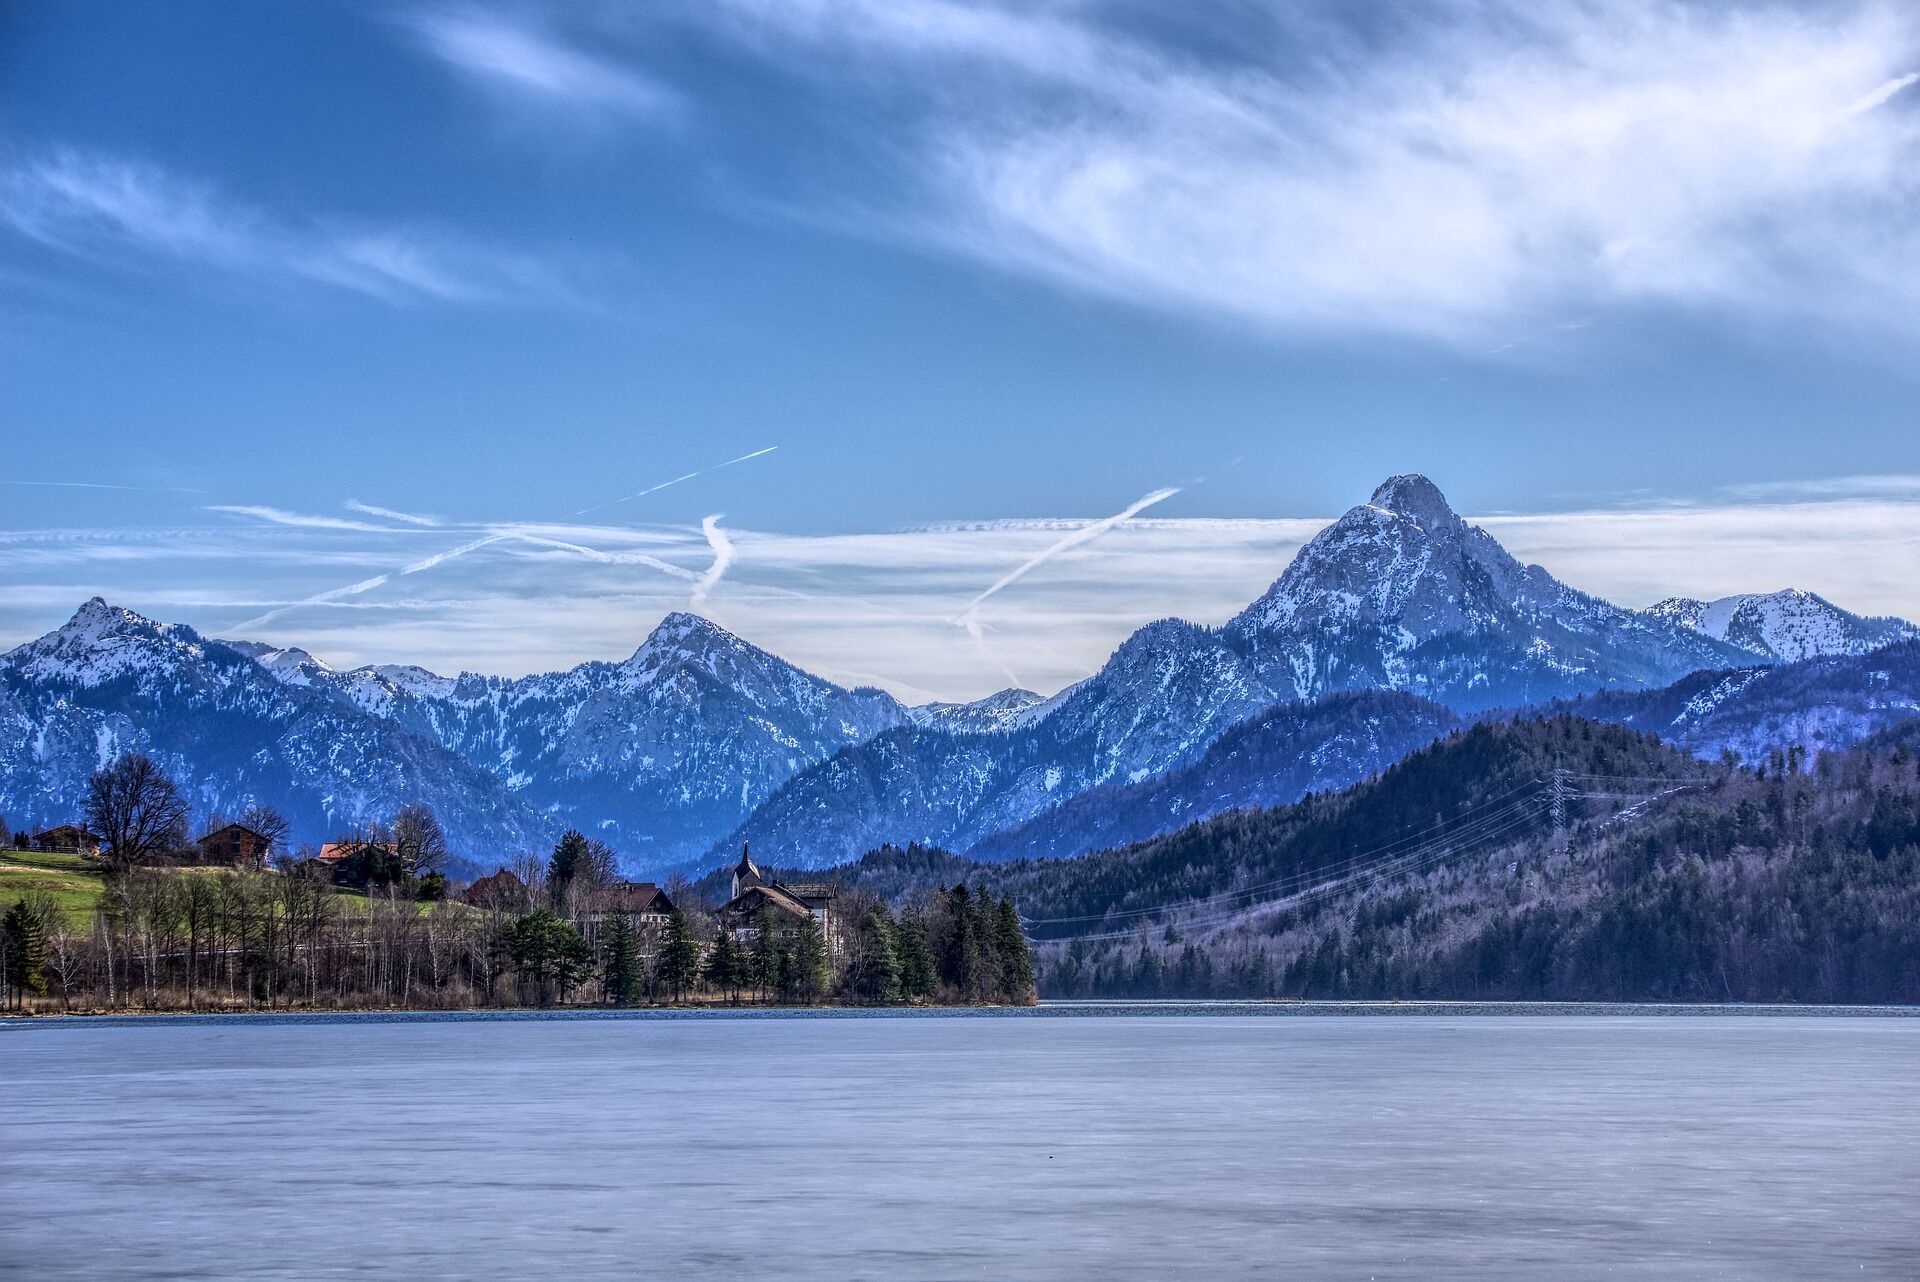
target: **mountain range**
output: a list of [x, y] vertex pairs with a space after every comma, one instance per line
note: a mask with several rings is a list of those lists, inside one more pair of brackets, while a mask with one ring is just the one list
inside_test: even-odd
[[[1800, 591], [1626, 610], [1566, 586], [1459, 517], [1425, 477], [1395, 476], [1309, 542], [1265, 594], [1219, 628], [1162, 619], [1127, 637], [1097, 674], [1050, 697], [1012, 688], [974, 702], [905, 706], [879, 689], [846, 689], [809, 674], [694, 614], [670, 613], [627, 660], [511, 679], [387, 664], [338, 670], [303, 650], [218, 640], [91, 600], [62, 628], [0, 657], [0, 811], [17, 823], [72, 817], [92, 769], [130, 747], [156, 754], [207, 812], [264, 800], [286, 810], [301, 840], [321, 840], [419, 799], [434, 805], [457, 847], [483, 861], [548, 844], [563, 825], [603, 837], [638, 871], [702, 862], [749, 841], [790, 867], [833, 865], [885, 842], [925, 841], [989, 857], [1078, 851], [1147, 837], [1223, 809], [1280, 804], [1364, 779], [1472, 717], [1570, 699], [1596, 717], [1639, 725], [1666, 715], [1677, 688], [1707, 670], [1746, 684], [1720, 698], [1729, 710], [1662, 732], [1700, 751], [1730, 735], [1736, 694], [1867, 709], [1845, 727], [1885, 722], [1909, 687], [1905, 668], [1875, 697], [1870, 668], [1801, 679], [1773, 665], [1862, 660], [1920, 632], [1902, 621], [1862, 618]], [[1739, 751], [1794, 727], [1778, 716], [1740, 723]]]

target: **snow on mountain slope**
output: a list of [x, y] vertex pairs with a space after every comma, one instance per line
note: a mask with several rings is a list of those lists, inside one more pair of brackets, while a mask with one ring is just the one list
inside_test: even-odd
[[928, 843], [964, 851], [996, 832], [1026, 823], [1092, 788], [1133, 785], [1195, 762], [1228, 728], [1275, 706], [1358, 690], [1404, 690], [1465, 713], [1602, 690], [1664, 684], [1689, 671], [1744, 662], [1744, 651], [1669, 621], [1624, 610], [1561, 584], [1540, 567], [1523, 567], [1483, 531], [1466, 524], [1426, 478], [1400, 475], [1314, 538], [1262, 598], [1218, 630], [1170, 619], [1148, 624], [1123, 642], [1099, 673], [1042, 705], [1044, 718], [1006, 733], [992, 749], [962, 735], [887, 735], [798, 774], [711, 854], [747, 839], [789, 866], [829, 866], [882, 841]]
[[371, 820], [389, 818], [405, 802], [431, 801], [457, 850], [480, 858], [540, 847], [547, 826], [490, 777], [449, 751], [288, 678], [298, 659], [274, 668], [223, 643], [205, 640], [183, 625], [161, 624], [94, 598], [64, 626], [0, 657], [0, 808], [13, 822], [71, 820], [80, 813], [89, 774], [125, 750], [152, 754], [181, 783], [201, 812], [235, 813], [254, 800], [273, 804], [289, 815], [296, 840], [319, 841]]
[[[82, 725], [42, 703], [18, 703], [53, 683], [96, 689], [169, 663], [177, 685], [230, 687], [255, 704], [329, 708], [354, 735], [381, 733], [413, 753], [430, 749], [484, 775], [519, 827], [572, 824], [607, 838], [638, 870], [666, 868], [748, 837], [789, 867], [836, 862], [881, 841], [932, 841], [959, 850], [1031, 821], [1090, 789], [1125, 790], [1191, 767], [1232, 727], [1275, 708], [1363, 690], [1404, 691], [1466, 714], [1606, 691], [1663, 687], [1684, 675], [1911, 629], [1894, 621], [1858, 620], [1804, 594], [1622, 610], [1517, 562], [1487, 533], [1464, 522], [1425, 477], [1394, 476], [1306, 545], [1265, 594], [1221, 628], [1162, 619], [1127, 637], [1098, 674], [1048, 698], [1013, 689], [970, 703], [906, 708], [881, 691], [843, 688], [807, 673], [693, 614], [669, 614], [628, 659], [513, 679], [467, 674], [449, 678], [403, 664], [337, 669], [301, 649], [202, 641], [189, 630], [144, 622], [151, 636], [122, 636], [118, 611], [91, 601], [62, 632], [7, 656], [16, 692], [10, 735], [31, 743], [41, 716], [70, 730], [69, 756], [77, 762]], [[0, 765], [31, 773], [31, 749]], [[215, 654], [248, 658], [246, 680]], [[156, 699], [139, 714], [160, 717], [177, 705]], [[1198, 792], [1180, 805], [1213, 804]]]
[[1064, 857], [1144, 840], [1228, 810], [1291, 804], [1310, 792], [1339, 791], [1382, 770], [1462, 724], [1458, 717], [1431, 701], [1397, 692], [1362, 692], [1332, 695], [1313, 703], [1281, 705], [1235, 726], [1217, 739], [1196, 762], [1137, 783], [1113, 784], [1089, 790], [1013, 828], [987, 835], [966, 851], [976, 859]]
[[1668, 598], [1642, 612], [1728, 643], [1775, 662], [1792, 662], [1819, 656], [1859, 655], [1896, 641], [1920, 638], [1920, 629], [1902, 619], [1857, 616], [1810, 592], [1789, 589], [1769, 594], [1742, 594], [1705, 602], [1688, 598]]
[[1463, 521], [1426, 477], [1398, 475], [1308, 543], [1268, 592], [1225, 626], [1224, 633], [1248, 654], [1266, 681], [1302, 699], [1342, 689], [1384, 688], [1410, 691], [1463, 711], [1527, 703], [1600, 689], [1661, 684], [1697, 668], [1731, 666], [1747, 657], [1731, 645], [1661, 617], [1628, 611], [1568, 587], [1539, 566], [1523, 566], [1484, 531]]
[[298, 666], [263, 657], [277, 677], [323, 690], [336, 699], [430, 739], [495, 775], [510, 792], [539, 811], [607, 839], [639, 868], [662, 866], [704, 850], [796, 771], [907, 720], [908, 712], [877, 689], [847, 690], [801, 670], [697, 615], [672, 612], [623, 663], [588, 662], [569, 670], [510, 679], [469, 674], [450, 679], [417, 667], [386, 665], [337, 670], [317, 661]]
[[1555, 705], [1557, 709], [1650, 732], [1702, 756], [1714, 757], [1729, 749], [1748, 761], [1763, 761], [1772, 750], [1801, 747], [1810, 759], [1823, 750], [1847, 748], [1870, 736], [1920, 718], [1920, 640], [1901, 641], [1858, 655], [1820, 656], [1788, 664], [1692, 674], [1668, 686], [1655, 690], [1607, 692]]
[[909, 720], [914, 726], [954, 733], [991, 733], [1009, 730], [1030, 723], [1048, 702], [1048, 697], [1015, 686], [968, 703], [935, 702], [910, 707], [905, 711]]

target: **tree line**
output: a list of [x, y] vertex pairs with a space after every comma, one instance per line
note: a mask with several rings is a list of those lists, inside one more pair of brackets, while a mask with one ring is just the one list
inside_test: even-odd
[[426, 807], [408, 807], [340, 868], [293, 853], [264, 868], [186, 867], [157, 856], [176, 850], [186, 812], [176, 790], [145, 758], [117, 762], [94, 777], [100, 805], [89, 804], [88, 826], [111, 842], [99, 868], [102, 895], [83, 921], [45, 892], [27, 893], [0, 912], [0, 993], [11, 1007], [55, 1010], [529, 1006], [586, 1002], [626, 1005], [667, 1002], [820, 1003], [1024, 1002], [1033, 999], [1032, 964], [1013, 902], [979, 896], [963, 885], [930, 891], [898, 909], [857, 892], [846, 897], [828, 932], [811, 916], [722, 921], [682, 879], [662, 887], [666, 911], [633, 911], [614, 851], [574, 830], [564, 833], [547, 857], [526, 856], [461, 890], [437, 870], [445, 845]]

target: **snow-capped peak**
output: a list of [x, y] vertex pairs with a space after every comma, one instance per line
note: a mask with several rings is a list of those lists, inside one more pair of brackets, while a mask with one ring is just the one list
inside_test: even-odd
[[932, 702], [907, 709], [907, 717], [914, 725], [958, 734], [999, 733], [1029, 724], [1049, 697], [1018, 687], [1011, 687], [970, 702]]
[[627, 666], [644, 666], [650, 661], [657, 662], [665, 656], [702, 654], [717, 647], [752, 649], [746, 642], [703, 616], [685, 611], [674, 611], [665, 615], [626, 662]]
[[82, 687], [97, 686], [129, 672], [152, 670], [180, 657], [173, 652], [183, 650], [198, 654], [202, 643], [196, 633], [180, 625], [161, 624], [125, 608], [113, 606], [97, 596], [88, 600], [59, 628], [6, 654], [4, 664], [36, 679], [66, 681]]
[[1892, 642], [1920, 637], [1920, 629], [1900, 619], [1863, 617], [1844, 610], [1816, 594], [1798, 589], [1789, 589], [1767, 594], [1739, 594], [1708, 601], [1675, 597], [1657, 603], [1641, 612], [1731, 644], [1751, 653], [1780, 662], [1792, 662], [1818, 656], [1858, 655]]
[[1370, 498], [1368, 506], [1384, 510], [1409, 519], [1428, 529], [1461, 523], [1461, 518], [1455, 513], [1438, 487], [1422, 474], [1402, 474], [1390, 478], [1377, 487]]

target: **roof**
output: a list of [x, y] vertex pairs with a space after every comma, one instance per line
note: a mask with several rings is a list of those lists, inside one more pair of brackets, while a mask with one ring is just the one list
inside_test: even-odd
[[812, 916], [811, 909], [788, 891], [776, 886], [762, 885], [749, 888], [722, 907], [719, 912], [735, 915], [751, 915], [764, 907], [800, 916]]
[[751, 873], [756, 876], [760, 876], [760, 871], [750, 858], [750, 845], [743, 843], [742, 857], [734, 869], [735, 874], [746, 873]]
[[235, 832], [247, 835], [264, 844], [268, 844], [268, 839], [261, 833], [237, 822], [232, 822], [224, 825], [220, 828], [206, 834], [197, 840], [195, 844], [205, 844], [215, 839]]
[[96, 841], [102, 840], [99, 836], [79, 825], [68, 823], [55, 826], [34, 834], [37, 837], [47, 837], [60, 834], [73, 833], [87, 840]]
[[383, 843], [364, 841], [348, 841], [336, 843], [327, 843], [322, 846], [317, 858], [322, 863], [336, 863], [353, 856], [366, 849], [375, 849], [393, 853], [397, 848], [391, 843]]
[[673, 905], [658, 885], [653, 883], [622, 883], [594, 890], [588, 898], [587, 910], [594, 913], [672, 913]]
[[775, 882], [775, 886], [780, 890], [800, 899], [817, 899], [830, 900], [837, 897], [838, 887], [830, 883], [791, 883]]
[[519, 897], [527, 891], [526, 883], [513, 872], [504, 867], [494, 873], [477, 879], [462, 892], [461, 899], [470, 904], [482, 902], [489, 899]]

